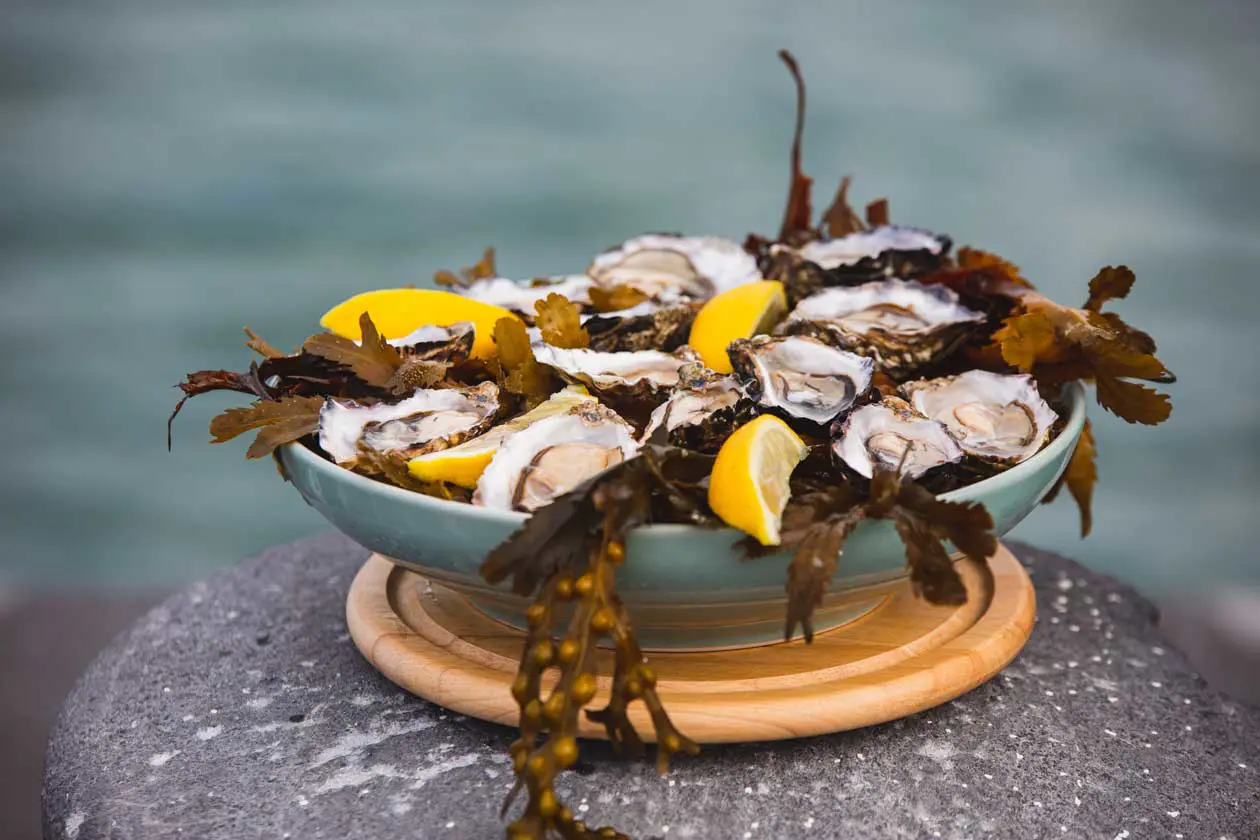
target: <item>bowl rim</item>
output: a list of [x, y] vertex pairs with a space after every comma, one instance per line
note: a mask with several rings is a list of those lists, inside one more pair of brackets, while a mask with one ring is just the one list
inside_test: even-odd
[[[279, 450], [283, 458], [294, 458], [323, 477], [347, 483], [367, 493], [396, 499], [439, 514], [459, 511], [460, 515], [476, 520], [496, 522], [501, 525], [523, 525], [530, 515], [524, 512], [490, 509], [464, 502], [441, 499], [392, 485], [360, 475], [323, 458], [300, 442], [295, 441], [284, 445]], [[1063, 396], [1068, 406], [1068, 417], [1063, 430], [1052, 442], [1030, 458], [992, 477], [937, 495], [942, 501], [974, 501], [1020, 483], [1024, 473], [1034, 471], [1038, 465], [1061, 457], [1069, 446], [1075, 446], [1086, 420], [1086, 403], [1083, 385], [1073, 381], [1064, 388]], [[665, 536], [710, 529], [695, 525], [676, 523], [655, 523], [636, 527], [636, 531], [646, 531]]]

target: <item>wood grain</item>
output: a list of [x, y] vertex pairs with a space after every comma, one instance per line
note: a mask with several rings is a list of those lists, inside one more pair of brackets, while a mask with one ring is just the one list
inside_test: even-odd
[[[734, 650], [652, 654], [662, 699], [680, 729], [701, 743], [777, 740], [846, 730], [893, 720], [943, 703], [988, 680], [1010, 662], [1027, 641], [1035, 615], [1034, 593], [1026, 572], [1011, 553], [1000, 546], [986, 571], [963, 561], [959, 566], [971, 597], [959, 608], [933, 607], [913, 597], [907, 582], [875, 610], [857, 620], [816, 637], [812, 646], [799, 641]], [[522, 634], [482, 614], [463, 598], [375, 554], [357, 574], [346, 603], [350, 634], [365, 657], [396, 685], [459, 713], [514, 726], [517, 711], [509, 692], [520, 652]], [[651, 725], [642, 706], [636, 706], [631, 718], [647, 740], [651, 740]], [[600, 738], [604, 730], [583, 720], [582, 736]], [[600, 651], [599, 673], [611, 673], [610, 652]], [[601, 704], [608, 685], [604, 679], [593, 705]]]

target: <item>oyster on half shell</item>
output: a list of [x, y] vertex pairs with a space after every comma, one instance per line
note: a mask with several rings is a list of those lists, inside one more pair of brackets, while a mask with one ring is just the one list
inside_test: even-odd
[[967, 453], [984, 461], [1002, 466], [1010, 466], [1026, 460], [1042, 448], [1048, 440], [1058, 416], [1040, 395], [1035, 382], [1027, 374], [1007, 375], [973, 369], [957, 376], [903, 383], [901, 390], [918, 412], [944, 424]]
[[844, 421], [839, 438], [833, 444], [833, 450], [838, 458], [861, 476], [871, 479], [876, 466], [894, 470], [900, 468], [902, 474], [916, 479], [933, 469], [962, 460], [964, 452], [942, 423], [925, 417], [899, 397], [885, 397], [882, 401], [857, 408]]
[[940, 267], [952, 244], [948, 237], [913, 227], [886, 225], [836, 238], [816, 240], [805, 244], [798, 249], [800, 256], [829, 273], [836, 282], [858, 282], [884, 277], [909, 277], [920, 276]]
[[533, 349], [536, 360], [554, 368], [568, 381], [587, 386], [597, 393], [634, 391], [663, 394], [678, 383], [680, 369], [690, 358], [654, 350], [645, 350], [629, 352], [603, 352], [595, 350], [558, 348], [544, 343], [534, 343]]
[[500, 410], [498, 386], [491, 381], [467, 388], [422, 389], [398, 403], [367, 405], [328, 399], [321, 409], [318, 436], [320, 447], [340, 465], [354, 465], [361, 446], [381, 454], [394, 453], [409, 458], [457, 444], [480, 433], [490, 426]]
[[498, 450], [478, 481], [473, 503], [496, 509], [532, 511], [545, 505], [605, 469], [635, 456], [639, 448], [630, 426], [610, 409], [593, 401], [575, 407], [566, 413], [543, 418], [510, 436]]
[[803, 336], [770, 337], [758, 336], [751, 339], [740, 339], [730, 345], [728, 353], [736, 375], [748, 396], [761, 407], [786, 416], [819, 424], [827, 424], [846, 413], [869, 392], [875, 366], [872, 359], [836, 348], [816, 339]]
[[457, 294], [514, 311], [532, 319], [536, 314], [535, 304], [555, 292], [577, 304], [586, 305], [590, 303], [589, 290], [594, 281], [585, 274], [535, 279], [530, 281], [518, 281], [500, 277], [487, 278], [474, 282], [466, 287], [453, 289]]
[[624, 285], [637, 289], [655, 301], [668, 302], [691, 299], [706, 299], [720, 292], [761, 278], [755, 258], [735, 242], [717, 237], [689, 237], [673, 234], [647, 234], [627, 241], [596, 256], [587, 272], [596, 283], [607, 288]]
[[704, 452], [714, 452], [735, 429], [751, 407], [735, 376], [718, 374], [697, 362], [685, 365], [680, 369], [678, 382], [667, 400], [654, 410], [640, 439], [645, 442], [662, 429], [669, 444]]
[[804, 299], [790, 313], [783, 329], [786, 333], [815, 335], [839, 346], [876, 359], [879, 368], [895, 378], [907, 376], [911, 370], [939, 358], [956, 344], [957, 339], [985, 320], [985, 315], [962, 306], [956, 293], [943, 286], [921, 284], [915, 281], [890, 279], [849, 287], [831, 287]]

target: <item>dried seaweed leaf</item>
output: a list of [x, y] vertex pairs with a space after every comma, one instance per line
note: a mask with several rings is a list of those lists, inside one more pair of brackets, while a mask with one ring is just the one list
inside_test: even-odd
[[784, 217], [779, 234], [779, 242], [792, 242], [804, 237], [813, 239], [811, 197], [812, 179], [804, 174], [801, 167], [801, 152], [806, 106], [806, 95], [804, 82], [797, 63], [793, 55], [788, 50], [780, 50], [778, 55], [787, 67], [795, 83], [797, 96], [795, 122], [791, 152], [791, 179]]
[[402, 361], [402, 355], [379, 334], [368, 313], [364, 312], [360, 319], [363, 340], [357, 344], [351, 340], [331, 333], [321, 333], [309, 337], [302, 347], [305, 352], [345, 366], [366, 384], [387, 389]]
[[865, 208], [866, 222], [869, 227], [880, 227], [890, 225], [889, 206], [888, 198], [881, 198], [869, 202]]
[[498, 361], [500, 369], [500, 386], [508, 392], [523, 397], [527, 408], [532, 408], [546, 399], [557, 388], [555, 378], [548, 367], [536, 361], [524, 323], [516, 318], [502, 318], [495, 324], [494, 337], [498, 352]]
[[1096, 312], [1100, 311], [1103, 304], [1110, 300], [1126, 298], [1135, 282], [1135, 274], [1126, 266], [1113, 267], [1109, 266], [1101, 269], [1095, 277], [1089, 282], [1089, 296], [1083, 308]]
[[866, 226], [849, 203], [847, 195], [851, 182], [851, 176], [844, 176], [841, 181], [831, 204], [823, 214], [823, 226], [829, 236], [833, 238], [840, 237], [865, 230]]
[[494, 247], [486, 247], [480, 260], [472, 266], [459, 269], [458, 273], [447, 270], [438, 270], [434, 276], [434, 282], [439, 286], [451, 289], [459, 289], [466, 288], [479, 280], [497, 277]]
[[535, 322], [541, 332], [543, 341], [553, 346], [563, 348], [587, 348], [591, 342], [587, 330], [582, 327], [579, 307], [567, 298], [557, 293], [551, 293], [545, 298], [535, 303], [536, 317]]
[[970, 271], [992, 271], [1017, 286], [1031, 288], [1032, 284], [1023, 277], [1018, 266], [1011, 262], [995, 254], [971, 247], [961, 247], [958, 252], [956, 257], [959, 268]]
[[265, 358], [279, 358], [288, 355], [276, 348], [256, 333], [247, 326], [243, 328], [248, 338], [245, 345]]
[[324, 403], [323, 397], [285, 397], [277, 401], [259, 400], [249, 407], [229, 409], [213, 418], [209, 427], [213, 443], [222, 443], [253, 429], [262, 429], [247, 452], [248, 458], [260, 458], [272, 453], [276, 447], [299, 439], [318, 430], [320, 410]]
[[608, 288], [596, 285], [589, 288], [589, 295], [594, 309], [599, 312], [616, 312], [631, 308], [648, 300], [650, 295], [636, 287], [626, 284], [618, 284]]
[[1042, 504], [1048, 504], [1055, 500], [1061, 488], [1066, 485], [1079, 510], [1081, 535], [1082, 539], [1088, 536], [1092, 528], [1092, 499], [1093, 491], [1098, 479], [1096, 460], [1097, 450], [1090, 423], [1087, 419], [1064, 473], [1049, 492], [1043, 497]]

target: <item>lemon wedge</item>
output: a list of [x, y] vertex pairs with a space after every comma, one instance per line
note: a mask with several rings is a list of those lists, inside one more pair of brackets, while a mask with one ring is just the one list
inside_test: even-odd
[[776, 281], [754, 281], [737, 286], [710, 299], [695, 317], [688, 342], [698, 353], [706, 366], [720, 373], [727, 374], [733, 371], [726, 349], [732, 341], [766, 332], [787, 313], [787, 301], [783, 285]]
[[493, 333], [495, 322], [504, 317], [519, 317], [507, 309], [450, 292], [432, 289], [401, 288], [366, 292], [347, 299], [326, 312], [320, 320], [320, 325], [338, 335], [356, 340], [362, 336], [359, 321], [364, 311], [369, 314], [381, 335], [388, 339], [403, 338], [422, 326], [447, 326], [459, 322], [471, 322], [474, 327], [473, 357], [486, 358], [496, 355]]
[[763, 415], [735, 431], [720, 448], [711, 473], [708, 501], [715, 513], [727, 524], [747, 533], [764, 545], [779, 545], [781, 517], [790, 495], [789, 480], [794, 469], [806, 456], [808, 447], [783, 420], [770, 415]]
[[476, 488], [478, 480], [502, 444], [512, 435], [539, 420], [565, 412], [577, 405], [595, 400], [582, 386], [570, 386], [553, 395], [547, 400], [520, 416], [494, 427], [484, 434], [457, 446], [419, 456], [408, 463], [409, 472], [414, 477], [425, 482], [447, 482], [471, 489]]

